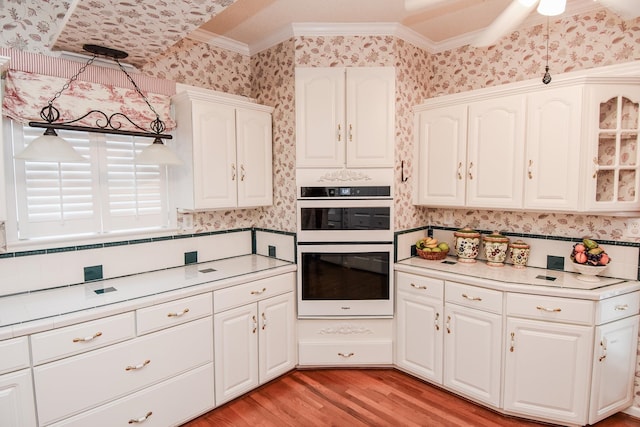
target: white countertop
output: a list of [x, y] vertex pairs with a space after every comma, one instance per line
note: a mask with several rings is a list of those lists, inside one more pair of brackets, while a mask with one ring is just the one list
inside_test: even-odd
[[574, 273], [530, 267], [522, 268], [515, 268], [510, 265], [505, 265], [501, 267], [493, 267], [480, 260], [474, 263], [458, 262], [457, 257], [447, 257], [448, 262], [427, 260], [417, 257], [413, 257], [395, 263], [395, 270], [424, 275], [445, 280], [456, 281], [504, 291], [596, 300], [600, 300], [640, 289], [640, 282], [614, 278], [600, 277], [597, 283], [583, 281], [578, 279], [578, 274]]
[[[15, 295], [0, 297], [0, 340], [56, 328], [70, 324], [115, 314], [179, 298], [193, 295], [296, 270], [296, 265], [289, 262], [258, 255], [247, 255], [111, 279], [102, 280]], [[95, 293], [103, 289], [112, 291]]]

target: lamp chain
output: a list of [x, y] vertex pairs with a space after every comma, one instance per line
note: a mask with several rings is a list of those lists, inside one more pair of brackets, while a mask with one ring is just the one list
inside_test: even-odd
[[549, 84], [552, 80], [551, 76], [549, 72], [549, 19], [547, 16], [547, 26], [546, 47], [546, 61], [545, 72], [543, 76], [542, 81], [544, 84]]
[[147, 98], [142, 92], [141, 90], [133, 79], [127, 72], [118, 59], [114, 59], [120, 68], [122, 70], [134, 87], [136, 91], [143, 99], [149, 107], [154, 114], [159, 118], [159, 115], [152, 105], [150, 103]]
[[56, 99], [60, 97], [62, 93], [69, 88], [71, 84], [77, 80], [78, 76], [84, 72], [88, 66], [92, 64], [96, 58], [96, 55], [93, 55], [78, 71], [75, 75], [73, 75], [53, 97], [47, 102], [51, 106]]

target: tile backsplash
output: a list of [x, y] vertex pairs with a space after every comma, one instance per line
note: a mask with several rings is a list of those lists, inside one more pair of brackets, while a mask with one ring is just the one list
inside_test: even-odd
[[[530, 254], [527, 266], [548, 269], [549, 265], [549, 257], [557, 262], [564, 260], [564, 271], [573, 271], [570, 255], [574, 243], [581, 240], [581, 237], [549, 236], [519, 233], [509, 233], [502, 233], [512, 241], [521, 240], [530, 245]], [[604, 248], [612, 260], [608, 268], [602, 275], [621, 279], [640, 280], [640, 244], [598, 239], [599, 244]], [[428, 235], [449, 243], [453, 247], [455, 227], [447, 227], [433, 226], [396, 233], [396, 246], [397, 260], [405, 259], [411, 256], [411, 247], [420, 238]], [[487, 230], [475, 229], [483, 235], [491, 234], [494, 230]], [[482, 247], [478, 259], [485, 259]], [[455, 253], [452, 249], [451, 254]]]

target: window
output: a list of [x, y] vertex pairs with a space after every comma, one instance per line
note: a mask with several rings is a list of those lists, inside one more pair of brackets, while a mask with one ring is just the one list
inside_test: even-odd
[[[65, 139], [82, 155], [89, 160], [85, 163], [31, 162], [13, 159], [13, 169], [15, 200], [15, 216], [18, 239], [88, 235], [96, 235], [122, 231], [138, 231], [165, 228], [169, 226], [166, 167], [155, 165], [137, 165], [133, 157], [143, 148], [153, 141], [149, 138], [81, 132], [57, 131], [59, 136]], [[6, 120], [8, 127], [7, 137], [12, 144], [13, 153], [19, 152], [34, 139], [42, 134], [43, 130]]]

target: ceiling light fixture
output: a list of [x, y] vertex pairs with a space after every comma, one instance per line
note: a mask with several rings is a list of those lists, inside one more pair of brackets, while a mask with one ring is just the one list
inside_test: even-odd
[[566, 0], [540, 0], [537, 10], [541, 15], [548, 16], [556, 16], [561, 14], [565, 11], [566, 5]]
[[[163, 133], [166, 127], [156, 111], [130, 75], [119, 61], [129, 56], [126, 52], [95, 45], [88, 44], [83, 46], [84, 50], [94, 55], [87, 61], [48, 102], [48, 105], [42, 108], [39, 115], [45, 122], [29, 122], [29, 126], [46, 129], [43, 135], [33, 140], [21, 153], [17, 154], [14, 158], [32, 161], [83, 162], [88, 161], [75, 151], [69, 143], [58, 136], [55, 130], [64, 130], [146, 137], [153, 138], [153, 143], [146, 147], [142, 151], [136, 158], [136, 164], [151, 164], [178, 165], [182, 163], [174, 153], [163, 143], [162, 139], [172, 139], [172, 135]], [[78, 118], [60, 122], [60, 111], [52, 104], [78, 77], [95, 60], [98, 55], [104, 56], [114, 61], [124, 73], [132, 84], [137, 92], [156, 116], [147, 129], [140, 126], [123, 113], [117, 112], [109, 115], [99, 110], [92, 110]], [[76, 123], [92, 115], [98, 116], [93, 127], [80, 125]], [[122, 119], [141, 131], [122, 129]]]

